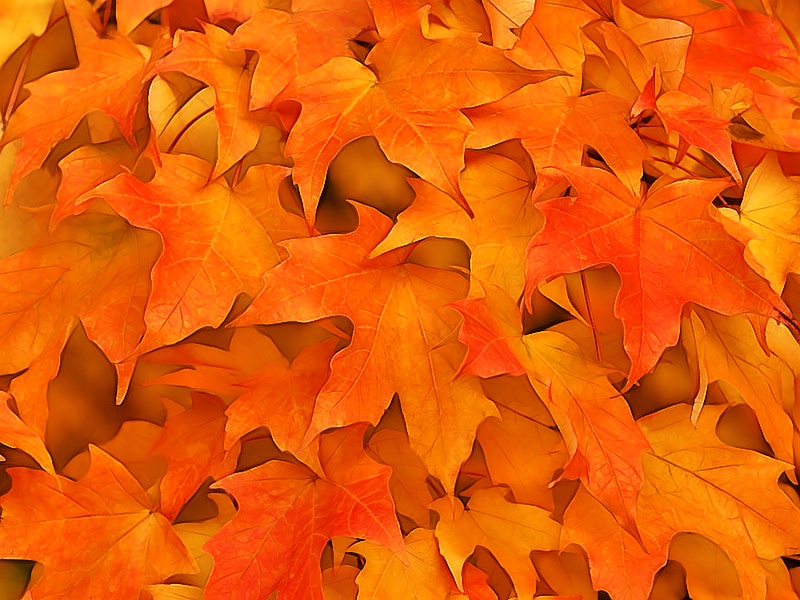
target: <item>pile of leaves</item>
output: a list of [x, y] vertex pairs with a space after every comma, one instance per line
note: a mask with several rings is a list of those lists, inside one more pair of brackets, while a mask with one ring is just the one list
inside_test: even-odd
[[627, 600], [794, 599], [800, 589], [800, 508], [798, 477], [800, 398], [800, 4], [793, 0], [4, 0], [0, 9], [0, 109], [3, 126], [0, 177], [0, 598], [9, 599], [529, 600], [535, 596]]

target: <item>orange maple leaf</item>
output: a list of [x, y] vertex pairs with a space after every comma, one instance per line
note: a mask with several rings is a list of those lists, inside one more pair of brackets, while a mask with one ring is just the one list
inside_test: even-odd
[[291, 256], [264, 277], [265, 290], [234, 324], [246, 325], [296, 321], [308, 322], [336, 315], [347, 315], [355, 324], [351, 345], [332, 359], [331, 376], [318, 395], [306, 442], [326, 428], [364, 421], [376, 423], [396, 391], [404, 407], [412, 446], [433, 473], [441, 478], [447, 487], [453, 485], [460, 463], [469, 454], [476, 427], [486, 417], [497, 411], [483, 394], [476, 378], [453, 379], [464, 351], [453, 339], [458, 322], [458, 314], [444, 305], [464, 296], [468, 283], [458, 272], [413, 264], [413, 247], [405, 247], [372, 259], [367, 256], [388, 231], [390, 220], [371, 209], [357, 205], [360, 223], [356, 232], [283, 242]]
[[[27, 468], [15, 468], [10, 471], [13, 481], [12, 491], [3, 497], [3, 517], [0, 521], [0, 557], [40, 561], [45, 565], [44, 575], [30, 590], [32, 600], [57, 597], [73, 600], [104, 596], [110, 592], [118, 597], [140, 598], [142, 587], [152, 583], [159, 583], [172, 575], [195, 572], [196, 564], [166, 518], [158, 512], [138, 482], [118, 461], [95, 447], [90, 447], [92, 464], [89, 473], [77, 482], [41, 471]], [[75, 552], [64, 552], [65, 542], [74, 545]]]
[[[262, 288], [261, 274], [278, 262], [278, 253], [271, 238], [255, 215], [265, 198], [260, 188], [231, 189], [226, 182], [218, 180], [209, 183], [211, 165], [191, 155], [163, 155], [164, 164], [152, 181], [145, 183], [131, 174], [122, 174], [87, 193], [78, 200], [75, 210], [79, 211], [89, 198], [100, 197], [133, 225], [157, 231], [161, 236], [164, 248], [154, 267], [152, 288], [145, 313], [147, 331], [137, 351], [142, 352], [177, 341], [200, 327], [219, 325], [228, 313], [237, 295], [242, 292], [254, 295]], [[184, 219], [193, 222], [191, 229], [184, 226]]]
[[110, 38], [99, 35], [82, 10], [72, 9], [68, 5], [68, 15], [78, 54], [79, 64], [75, 69], [51, 73], [28, 85], [31, 95], [14, 113], [3, 136], [5, 142], [20, 138], [22, 142], [6, 193], [6, 204], [9, 204], [21, 179], [40, 165], [57, 142], [70, 135], [83, 117], [94, 110], [100, 110], [118, 122], [123, 135], [133, 142], [134, 117], [145, 94], [142, 85], [148, 62], [133, 42], [121, 35]]
[[322, 577], [320, 571], [320, 555], [328, 539], [339, 534], [367, 538], [399, 552], [404, 544], [394, 516], [394, 504], [388, 490], [389, 468], [374, 463], [364, 453], [362, 443], [365, 426], [360, 425], [330, 432], [320, 439], [319, 459], [325, 471], [325, 478], [319, 477], [303, 465], [273, 461], [247, 471], [226, 477], [214, 486], [230, 492], [240, 505], [236, 516], [205, 547], [215, 557], [215, 565], [205, 595], [211, 600], [218, 598], [247, 598], [253, 591], [267, 597], [276, 589], [281, 597], [322, 599]]
[[767, 283], [744, 261], [744, 244], [728, 234], [722, 223], [714, 218], [710, 201], [728, 184], [712, 180], [681, 180], [656, 184], [642, 197], [635, 196], [614, 176], [598, 168], [579, 167], [557, 169], [540, 172], [542, 178], [566, 177], [579, 194], [576, 198], [560, 197], [539, 204], [545, 216], [545, 227], [533, 238], [528, 249], [527, 298], [539, 283], [555, 276], [604, 264], [612, 264], [623, 280], [614, 310], [625, 327], [624, 344], [632, 363], [627, 388], [653, 368], [664, 349], [678, 342], [681, 311], [688, 302], [694, 302], [725, 314], [748, 312], [775, 317], [788, 309]]

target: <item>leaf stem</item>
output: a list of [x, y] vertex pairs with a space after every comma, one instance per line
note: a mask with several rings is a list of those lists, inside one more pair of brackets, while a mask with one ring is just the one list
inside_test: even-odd
[[651, 156], [650, 158], [655, 161], [667, 164], [679, 169], [691, 176], [697, 175], [690, 170], [683, 166], [672, 161]]
[[236, 188], [239, 182], [242, 168], [243, 160], [240, 160], [237, 164], [233, 175], [231, 187], [232, 189]]
[[179, 131], [173, 139], [165, 153], [172, 153], [175, 147], [182, 137], [185, 135], [189, 128], [197, 122], [203, 117], [214, 110], [214, 106], [210, 106], [199, 113], [187, 122]]
[[778, 311], [781, 318], [780, 320], [789, 328], [794, 338], [800, 343], [800, 326], [791, 315], [788, 315], [781, 311]]

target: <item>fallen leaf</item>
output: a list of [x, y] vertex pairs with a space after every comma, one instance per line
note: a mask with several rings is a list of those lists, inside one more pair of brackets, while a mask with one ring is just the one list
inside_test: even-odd
[[468, 157], [466, 167], [461, 176], [461, 188], [474, 213], [472, 219], [445, 194], [433, 186], [417, 179], [408, 179], [416, 194], [415, 202], [399, 215], [396, 224], [372, 252], [371, 257], [432, 236], [457, 238], [464, 241], [471, 250], [471, 272], [478, 278], [503, 288], [513, 297], [519, 297], [524, 287], [523, 269], [525, 245], [541, 224], [541, 218], [530, 202], [530, 183], [523, 169], [511, 160], [494, 154], [476, 154]]
[[546, 403], [570, 453], [570, 462], [565, 468], [564, 478], [582, 478], [587, 487], [632, 535], [636, 535], [636, 501], [643, 478], [641, 455], [648, 447], [647, 441], [634, 420], [624, 399], [609, 383], [605, 370], [586, 357], [574, 341], [562, 334], [548, 331], [522, 336], [519, 312], [511, 300], [497, 288], [488, 288], [485, 298], [463, 300], [455, 304], [465, 319], [458, 338], [470, 347], [462, 371], [488, 377], [505, 373], [526, 374], [536, 392]]
[[[309, 597], [315, 600], [322, 600], [322, 576], [320, 570], [320, 555], [328, 539], [338, 535], [361, 537], [383, 544], [398, 552], [404, 545], [394, 518], [394, 505], [388, 490], [389, 469], [370, 461], [362, 449], [364, 425], [334, 431], [321, 439], [319, 459], [326, 472], [325, 478], [318, 477], [305, 467], [280, 461], [272, 461], [244, 472], [230, 475], [214, 485], [231, 493], [240, 506], [237, 514], [205, 547], [215, 558], [215, 567], [205, 592], [209, 599], [228, 597], [247, 597], [254, 590], [267, 598], [275, 590], [288, 597]], [[252, 541], [245, 551], [238, 550], [244, 540]]]
[[[769, 286], [744, 260], [744, 247], [739, 240], [730, 236], [714, 214], [710, 202], [727, 184], [713, 180], [686, 180], [663, 182], [641, 197], [634, 196], [619, 180], [601, 169], [586, 167], [564, 167], [559, 170], [548, 170], [539, 175], [550, 177], [565, 176], [578, 190], [578, 198], [560, 197], [539, 204], [545, 216], [545, 226], [533, 239], [528, 249], [528, 298], [535, 285], [556, 275], [577, 271], [605, 263], [613, 264], [622, 281], [614, 311], [624, 325], [624, 345], [632, 364], [626, 387], [630, 387], [654, 366], [664, 349], [677, 343], [681, 313], [685, 304], [693, 302], [726, 315], [744, 311], [773, 317], [786, 308]], [[683, 275], [679, 280], [672, 277], [677, 271]]]
[[398, 555], [387, 548], [370, 541], [360, 541], [350, 549], [366, 558], [366, 564], [356, 579], [358, 586], [360, 600], [447, 600], [454, 584], [446, 563], [440, 555], [434, 532], [430, 530], [417, 528], [406, 537], [404, 555]]
[[[77, 482], [41, 471], [24, 468], [11, 468], [12, 491], [3, 497], [3, 518], [0, 522], [0, 555], [4, 558], [35, 560], [44, 564], [43, 577], [30, 589], [31, 599], [58, 597], [78, 600], [110, 593], [130, 598], [138, 597], [147, 585], [164, 582], [169, 576], [196, 571], [196, 565], [166, 518], [155, 510], [147, 496], [133, 477], [121, 464], [95, 447], [90, 447], [92, 466], [88, 474]], [[76, 547], [76, 552], [64, 553], [64, 539]]]
[[[531, 155], [537, 168], [554, 167], [573, 167], [581, 164], [584, 148], [587, 144], [597, 150], [620, 179], [634, 193], [639, 193], [642, 165], [647, 155], [644, 145], [629, 124], [630, 107], [626, 100], [604, 92], [575, 96], [565, 92], [558, 77], [535, 85], [530, 85], [495, 102], [464, 111], [476, 127], [476, 133], [467, 140], [470, 147], [487, 147], [509, 138], [520, 138], [523, 146]], [[525, 117], [535, 109], [537, 116], [536, 121]]]
[[148, 76], [170, 71], [179, 71], [204, 82], [214, 90], [216, 97], [214, 110], [219, 128], [217, 160], [211, 178], [217, 178], [256, 146], [262, 129], [268, 122], [269, 115], [264, 111], [249, 111], [248, 93], [252, 72], [246, 53], [242, 50], [228, 50], [231, 35], [221, 28], [206, 24], [203, 33], [182, 31], [176, 39], [176, 44], [172, 52], [162, 59], [148, 72]]
[[6, 204], [9, 204], [21, 179], [40, 165], [55, 144], [70, 135], [83, 117], [94, 110], [100, 110], [118, 122], [121, 130], [128, 139], [132, 140], [134, 116], [143, 96], [141, 82], [147, 67], [147, 61], [133, 42], [121, 35], [109, 38], [98, 35], [83, 11], [68, 8], [68, 17], [78, 53], [79, 66], [73, 69], [51, 73], [26, 86], [31, 95], [13, 114], [3, 134], [4, 142], [21, 137], [22, 145], [16, 155], [16, 161], [6, 193]]
[[797, 233], [800, 222], [800, 184], [794, 178], [785, 176], [776, 157], [769, 154], [755, 169], [748, 180], [740, 209], [740, 222], [750, 229], [758, 236], [748, 243], [748, 255], [754, 258], [754, 267], [762, 272], [777, 293], [781, 293], [785, 285], [787, 274], [800, 272], [800, 237]]
[[[278, 262], [278, 254], [271, 238], [250, 208], [256, 199], [229, 187], [223, 180], [209, 183], [211, 165], [190, 155], [163, 155], [163, 166], [152, 181], [144, 182], [130, 174], [123, 174], [85, 194], [79, 201], [76, 211], [90, 198], [100, 197], [133, 225], [157, 231], [162, 238], [163, 250], [153, 270], [153, 284], [145, 314], [147, 331], [138, 348], [142, 352], [175, 342], [202, 326], [218, 326], [228, 313], [237, 295], [242, 292], [254, 295], [262, 288], [261, 274]], [[194, 225], [190, 230], [182, 226], [182, 219], [190, 219]]]
[[[365, 421], [376, 423], [396, 391], [400, 395], [412, 447], [423, 460], [431, 473], [439, 477], [446, 486], [453, 486], [460, 463], [468, 456], [477, 425], [497, 410], [481, 391], [477, 378], [454, 378], [464, 351], [452, 339], [458, 322], [458, 314], [444, 305], [465, 295], [467, 282], [460, 274], [449, 270], [425, 267], [407, 261], [412, 250], [408, 246], [370, 260], [367, 255], [389, 230], [389, 220], [373, 210], [357, 205], [360, 223], [355, 233], [330, 235], [284, 242], [290, 258], [264, 276], [265, 290], [234, 324], [241, 325], [264, 324], [292, 321], [308, 322], [335, 315], [346, 315], [355, 326], [350, 346], [332, 359], [330, 377], [318, 395], [306, 441], [327, 428]], [[387, 372], [396, 376], [383, 377]]]

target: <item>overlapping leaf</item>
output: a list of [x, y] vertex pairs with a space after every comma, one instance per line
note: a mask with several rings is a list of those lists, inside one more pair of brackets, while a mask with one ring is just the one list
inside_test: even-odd
[[6, 200], [0, 219], [0, 593], [29, 598], [359, 600], [479, 600], [594, 597], [601, 589], [617, 600], [795, 598], [800, 537], [796, 490], [800, 385], [797, 188], [800, 11], [789, 0], [334, 0], [62, 0], [0, 5], [0, 186]]
[[[31, 95], [15, 112], [4, 133], [5, 142], [21, 137], [22, 145], [16, 155], [16, 162], [6, 194], [6, 203], [9, 203], [18, 184], [23, 177], [40, 166], [53, 146], [70, 135], [83, 117], [94, 110], [102, 111], [117, 121], [124, 135], [132, 139], [135, 114], [143, 97], [142, 79], [146, 73], [147, 61], [133, 42], [121, 35], [109, 39], [98, 35], [82, 9], [68, 9], [68, 16], [78, 52], [79, 65], [75, 69], [52, 73], [28, 85]], [[49, 118], [43, 119], [42, 114], [48, 114]]]
[[643, 197], [634, 196], [618, 179], [598, 168], [578, 167], [542, 172], [548, 177], [564, 176], [579, 192], [576, 198], [555, 198], [539, 205], [545, 215], [545, 226], [533, 239], [528, 249], [528, 296], [533, 286], [555, 275], [577, 271], [606, 263], [613, 264], [622, 281], [615, 309], [625, 328], [624, 344], [632, 362], [628, 386], [652, 369], [664, 349], [678, 341], [681, 310], [689, 301], [726, 314], [746, 312], [776, 317], [785, 307], [769, 286], [744, 260], [744, 248], [741, 242], [728, 234], [722, 224], [713, 217], [710, 202], [727, 185], [721, 181], [692, 179], [664, 182], [654, 187]]
[[332, 432], [321, 440], [319, 459], [325, 470], [325, 478], [320, 478], [304, 466], [280, 461], [272, 461], [247, 471], [229, 476], [217, 484], [237, 498], [240, 507], [235, 517], [205, 547], [215, 558], [215, 565], [206, 593], [207, 598], [245, 598], [252, 595], [268, 597], [276, 589], [280, 597], [322, 599], [322, 582], [320, 570], [320, 555], [328, 539], [339, 534], [366, 538], [399, 552], [403, 541], [394, 517], [394, 505], [388, 490], [389, 469], [368, 459], [361, 446], [365, 426], [361, 425]]
[[[263, 192], [252, 188], [239, 191], [218, 180], [208, 184], [212, 169], [206, 162], [189, 155], [173, 156], [165, 154], [163, 166], [152, 181], [145, 183], [131, 174], [123, 174], [89, 192], [84, 198], [100, 197], [133, 225], [157, 231], [161, 235], [163, 250], [154, 267], [153, 284], [145, 315], [147, 330], [140, 347], [147, 350], [178, 341], [200, 327], [220, 325], [239, 293], [256, 294], [261, 288], [261, 275], [278, 262], [278, 254], [271, 238], [254, 214], [259, 208]], [[183, 225], [184, 220], [193, 224], [190, 229]]]
[[[652, 535], [665, 544], [679, 531], [697, 532], [721, 546], [736, 566], [744, 598], [763, 598], [766, 593], [768, 575], [761, 561], [796, 552], [800, 547], [799, 509], [776, 484], [778, 478], [788, 467], [785, 463], [752, 451], [726, 446], [715, 436], [714, 427], [723, 407], [706, 407], [694, 429], [688, 419], [689, 406], [674, 406], [641, 421], [654, 452], [644, 454], [645, 481], [639, 500], [639, 515]], [[748, 486], [741, 486], [741, 477], [750, 482]], [[709, 511], [720, 517], [708, 519]]]
[[567, 471], [583, 478], [588, 489], [600, 499], [623, 525], [634, 535], [636, 530], [636, 501], [642, 482], [641, 453], [649, 447], [623, 399], [607, 380], [604, 370], [589, 360], [572, 340], [559, 333], [547, 332], [522, 336], [519, 313], [510, 298], [499, 290], [490, 288], [484, 298], [460, 301], [456, 306], [465, 318], [459, 337], [470, 348], [462, 371], [487, 377], [505, 373], [517, 375], [526, 373], [538, 395], [546, 400], [571, 454], [571, 465]]
[[[88, 474], [78, 482], [37, 470], [18, 468], [12, 471], [13, 484], [12, 492], [3, 497], [3, 518], [0, 524], [0, 557], [43, 562], [45, 569], [42, 579], [31, 589], [31, 599], [60, 597], [74, 600], [111, 593], [124, 597], [138, 597], [141, 589], [151, 583], [158, 583], [173, 575], [194, 572], [196, 565], [166, 518], [155, 510], [150, 500], [130, 473], [118, 462], [100, 450], [91, 448], [92, 465]], [[72, 553], [63, 552], [66, 539], [76, 548]]]
[[408, 20], [402, 27], [372, 50], [366, 66], [350, 58], [336, 57], [309, 74], [298, 76], [283, 96], [302, 103], [300, 117], [292, 128], [287, 144], [287, 152], [295, 161], [293, 176], [300, 189], [307, 220], [313, 224], [328, 165], [348, 142], [367, 135], [374, 135], [389, 159], [405, 165], [464, 205], [458, 182], [458, 174], [464, 166], [463, 152], [472, 126], [459, 109], [491, 102], [528, 83], [533, 83], [557, 75], [557, 71], [530, 71], [509, 60], [498, 50], [485, 46], [466, 36], [431, 41], [423, 36], [418, 22]]
[[451, 487], [460, 464], [469, 452], [476, 427], [484, 417], [497, 413], [491, 402], [483, 395], [477, 378], [454, 378], [464, 352], [454, 338], [458, 320], [458, 313], [444, 305], [466, 295], [467, 281], [456, 271], [421, 266], [410, 261], [412, 248], [405, 247], [370, 260], [368, 254], [385, 235], [391, 223], [374, 210], [358, 206], [359, 228], [352, 234], [322, 236], [283, 243], [291, 257], [265, 275], [265, 290], [235, 323], [248, 325], [296, 321], [307, 322], [335, 315], [349, 316], [355, 327], [350, 346], [332, 359], [330, 378], [319, 393], [309, 429], [308, 438], [329, 427], [346, 425], [360, 421], [377, 422], [395, 392], [399, 393], [412, 446], [434, 475]]

